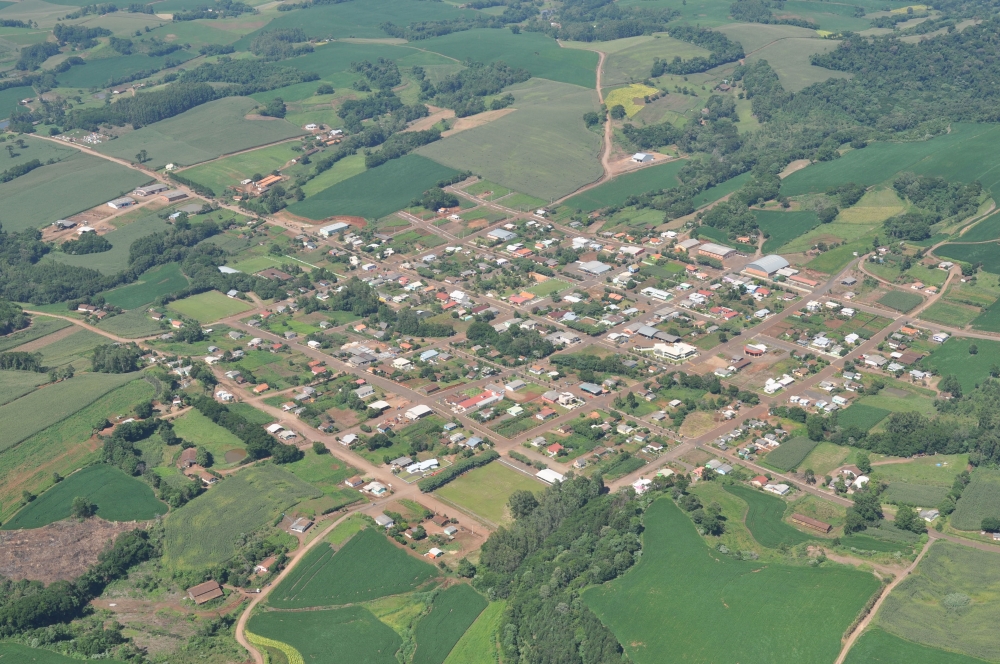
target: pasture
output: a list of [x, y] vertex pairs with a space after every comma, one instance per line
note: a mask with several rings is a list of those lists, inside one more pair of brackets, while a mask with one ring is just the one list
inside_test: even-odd
[[[350, 661], [359, 664], [397, 664], [395, 654], [402, 644], [400, 636], [363, 606], [352, 606], [339, 609], [295, 612], [267, 611], [254, 615], [247, 624], [247, 635], [250, 640], [285, 652], [292, 651], [299, 657], [291, 656], [284, 660], [292, 664], [296, 662]], [[259, 640], [256, 636], [282, 644], [275, 646]]]
[[[363, 500], [362, 494], [344, 485], [344, 480], [359, 472], [354, 468], [329, 455], [319, 455], [308, 453], [302, 459], [293, 463], [284, 465], [285, 469], [320, 490], [327, 496], [332, 497], [338, 506], [346, 505]], [[273, 420], [266, 413], [254, 410], [259, 419], [254, 423], [264, 424]], [[254, 414], [239, 413], [250, 419]], [[268, 419], [263, 420], [262, 416]]]
[[972, 480], [963, 492], [955, 511], [951, 516], [950, 523], [957, 530], [976, 531], [980, 529], [983, 518], [992, 517], [1000, 517], [1000, 471], [986, 468], [977, 468], [972, 475]]
[[[840, 538], [842, 546], [863, 551], [871, 551], [883, 553], [891, 553], [899, 551], [906, 553], [912, 552], [912, 546], [901, 542], [892, 542], [877, 538], [867, 534], [851, 534]], [[863, 533], [872, 532], [872, 528], [861, 532]]]
[[109, 521], [145, 521], [167, 512], [167, 505], [157, 500], [150, 486], [112, 466], [104, 464], [95, 464], [70, 475], [23, 508], [11, 519], [3, 525], [3, 529], [8, 530], [37, 528], [70, 517], [72, 504], [76, 497], [85, 497], [97, 506], [97, 516]]
[[813, 449], [817, 446], [818, 442], [804, 437], [796, 437], [785, 442], [775, 449], [768, 452], [764, 459], [764, 465], [784, 471], [789, 471], [797, 468]]
[[976, 329], [992, 329], [993, 325], [992, 320], [993, 316], [985, 317], [986, 312], [980, 313], [980, 309], [969, 306], [955, 303], [942, 299], [935, 302], [921, 312], [920, 318], [927, 321], [940, 323], [951, 326], [963, 327], [982, 317], [984, 325]]
[[850, 78], [850, 74], [813, 65], [810, 61], [811, 56], [828, 52], [836, 48], [841, 43], [837, 40], [815, 38], [815, 32], [812, 38], [792, 37], [773, 42], [748, 56], [746, 60], [748, 64], [764, 59], [771, 64], [785, 90], [792, 92], [797, 92], [810, 85], [832, 78]]
[[97, 327], [102, 330], [122, 337], [132, 339], [152, 336], [162, 331], [158, 322], [151, 319], [146, 311], [136, 309], [106, 319], [100, 322]]
[[222, 158], [187, 169], [181, 173], [184, 177], [211, 188], [217, 195], [222, 195], [228, 186], [238, 186], [241, 181], [257, 174], [265, 175], [275, 170], [281, 170], [290, 161], [303, 154], [294, 152], [290, 148], [298, 143], [290, 141]]
[[78, 255], [73, 255], [60, 252], [53, 252], [48, 255], [56, 261], [64, 264], [95, 269], [106, 275], [115, 274], [127, 268], [129, 264], [129, 256], [132, 243], [136, 240], [152, 233], [164, 231], [170, 227], [166, 222], [154, 214], [150, 214], [103, 235], [113, 245], [110, 250], [98, 253]]
[[339, 605], [367, 601], [414, 590], [436, 575], [435, 567], [406, 553], [375, 529], [367, 528], [354, 535], [336, 554], [331, 547], [318, 546], [309, 551], [272, 593], [269, 602], [273, 608], [289, 609]]
[[881, 223], [891, 217], [905, 212], [908, 206], [906, 202], [901, 199], [892, 187], [883, 187], [866, 192], [856, 204], [848, 208], [841, 210], [837, 218], [840, 223], [873, 225]]
[[814, 538], [800, 531], [783, 521], [783, 516], [788, 503], [778, 497], [766, 494], [759, 490], [742, 485], [726, 485], [725, 490], [744, 501], [748, 507], [744, 522], [756, 541], [763, 546], [774, 549], [783, 544], [792, 546]]
[[[31, 228], [38, 228], [101, 204], [127, 193], [150, 180], [149, 176], [97, 157], [81, 153], [32, 171], [9, 182], [0, 183], [0, 200], [4, 201], [4, 231], [18, 232]], [[57, 190], [61, 195], [50, 195]]]
[[1000, 660], [1000, 646], [993, 629], [1000, 618], [1000, 606], [995, 600], [1000, 587], [1000, 554], [980, 550], [943, 541], [933, 543], [915, 572], [903, 580], [885, 600], [874, 621], [875, 625], [901, 638], [918, 643], [992, 661]]
[[273, 118], [248, 119], [244, 117], [258, 104], [248, 97], [228, 97], [204, 104], [173, 117], [125, 134], [116, 140], [103, 143], [96, 149], [100, 152], [118, 158], [132, 160], [140, 149], [147, 149], [149, 160], [147, 166], [158, 169], [168, 163], [187, 165], [203, 162], [219, 156], [286, 139], [303, 134], [302, 130], [286, 121]]
[[923, 302], [923, 297], [916, 293], [897, 290], [892, 290], [879, 298], [878, 303], [906, 314], [918, 306]]
[[957, 653], [932, 648], [900, 638], [876, 627], [870, 627], [855, 643], [847, 655], [844, 664], [911, 664], [915, 662], [922, 664], [981, 664], [982, 660]]
[[[483, 125], [457, 133], [418, 149], [418, 153], [452, 168], [471, 171], [515, 190], [547, 201], [567, 195], [579, 188], [598, 179], [603, 174], [599, 161], [601, 138], [585, 126], [582, 117], [586, 112], [598, 110], [596, 91], [540, 79], [531, 79], [508, 89], [515, 98], [514, 111]], [[503, 146], [503, 151], [498, 153], [497, 146]]]
[[361, 173], [366, 170], [363, 154], [357, 154], [342, 159], [327, 170], [307, 182], [302, 188], [307, 197], [314, 195], [327, 188]]
[[445, 664], [495, 664], [498, 657], [496, 645], [498, 632], [502, 619], [505, 606], [505, 602], [491, 602], [488, 606], [459, 640], [445, 660]]
[[8, 119], [12, 111], [18, 107], [20, 100], [35, 95], [32, 86], [21, 86], [19, 87], [9, 88], [0, 92], [0, 119]]
[[877, 474], [879, 478], [893, 483], [897, 482], [936, 486], [950, 488], [953, 483], [955, 476], [966, 468], [968, 461], [968, 455], [964, 454], [945, 455], [939, 454], [930, 456], [901, 460], [896, 463], [878, 462], [873, 467], [873, 472]]
[[217, 291], [213, 290], [193, 295], [173, 302], [167, 307], [186, 317], [205, 323], [215, 321], [253, 309], [252, 304], [239, 299], [229, 297]]
[[126, 309], [133, 309], [149, 303], [161, 296], [182, 290], [188, 286], [188, 280], [182, 273], [178, 263], [169, 263], [149, 269], [140, 276], [137, 282], [102, 293], [108, 303]]
[[692, 202], [695, 207], [701, 207], [714, 202], [736, 191], [742, 187], [750, 177], [750, 172], [746, 172], [717, 185], [709, 188], [692, 198]]
[[674, 160], [669, 162], [620, 175], [609, 181], [569, 198], [562, 204], [566, 207], [586, 213], [606, 207], [622, 205], [630, 196], [639, 195], [653, 190], [674, 188], [679, 184], [677, 174], [686, 162], [682, 160]]
[[416, 154], [409, 154], [339, 182], [289, 207], [287, 212], [313, 220], [321, 220], [334, 215], [351, 215], [374, 219], [381, 218], [407, 206], [410, 201], [421, 196], [424, 191], [435, 186], [438, 181], [453, 177], [457, 172], [451, 168]]
[[820, 222], [814, 211], [783, 212], [754, 210], [753, 213], [762, 232], [766, 238], [762, 248], [764, 254], [774, 253], [786, 244], [817, 227]]
[[417, 648], [412, 660], [413, 664], [442, 664], [466, 631], [470, 628], [489, 603], [468, 584], [458, 584], [440, 592], [433, 600], [430, 613], [421, 619], [414, 632]]
[[[166, 523], [164, 545], [164, 563], [173, 569], [198, 569], [227, 561], [236, 552], [236, 540], [239, 536], [270, 524], [277, 515], [303, 500], [318, 497], [322, 493], [275, 464], [262, 464], [245, 469], [218, 482], [211, 490], [188, 503], [176, 511]], [[226, 514], [226, 519], [219, 520], [219, 514]]]
[[[0, 351], [6, 351], [47, 335], [71, 325], [69, 321], [42, 315], [32, 315], [29, 327], [0, 337]], [[24, 305], [30, 309], [34, 305]]]
[[544, 489], [544, 485], [530, 476], [513, 469], [501, 463], [491, 463], [470, 471], [437, 490], [436, 495], [495, 524], [509, 523], [511, 518], [507, 509], [507, 503], [511, 495], [517, 490], [525, 490], [537, 493]]
[[[995, 363], [1000, 363], [1000, 342], [982, 339], [973, 339], [952, 337], [942, 344], [935, 348], [933, 352], [922, 360], [922, 365], [941, 375], [956, 375], [964, 391], [970, 391], [989, 376], [989, 368]], [[974, 344], [977, 346], [977, 354], [969, 354], [969, 347]]]
[[838, 424], [843, 427], [855, 427], [866, 432], [890, 415], [890, 411], [882, 408], [879, 408], [860, 403], [856, 403], [838, 413]]
[[0, 370], [0, 405], [8, 403], [32, 391], [38, 386], [49, 381], [47, 374], [27, 371]]
[[[671, 500], [662, 498], [646, 510], [643, 555], [635, 567], [622, 577], [584, 592], [583, 600], [617, 636], [632, 660], [638, 664], [663, 662], [663, 653], [670, 652], [672, 658], [689, 662], [729, 662], [738, 651], [741, 664], [833, 661], [839, 652], [841, 635], [879, 584], [873, 575], [838, 566], [809, 567], [744, 561], [713, 551], [697, 533], [692, 522]], [[781, 601], [770, 605], [767, 631], [745, 618], [759, 609], [761, 596], [781, 596]]]

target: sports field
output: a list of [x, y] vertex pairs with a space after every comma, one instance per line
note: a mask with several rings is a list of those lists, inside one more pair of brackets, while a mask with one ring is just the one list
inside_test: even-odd
[[951, 518], [950, 522], [953, 527], [960, 530], [974, 531], [979, 530], [983, 519], [989, 517], [1000, 517], [1000, 471], [987, 468], [978, 468], [973, 473], [972, 480], [963, 492], [956, 509]]
[[407, 206], [410, 201], [421, 196], [424, 191], [435, 186], [438, 181], [453, 177], [457, 171], [416, 154], [409, 154], [344, 180], [287, 208], [290, 213], [311, 219], [320, 220], [335, 215], [351, 215], [374, 219], [383, 217]]
[[458, 584], [440, 592], [433, 601], [430, 613], [421, 619], [414, 632], [417, 648], [412, 664], [442, 664], [463, 635], [487, 607], [486, 599], [466, 584]]
[[186, 317], [205, 323], [222, 319], [252, 309], [253, 305], [240, 299], [232, 298], [214, 290], [195, 295], [170, 303], [169, 308]]
[[876, 627], [871, 627], [857, 640], [845, 659], [845, 664], [911, 664], [919, 662], [921, 664], [981, 664], [982, 660], [966, 656], [961, 654], [933, 648], [905, 640]]
[[918, 306], [923, 302], [923, 297], [915, 293], [896, 290], [893, 290], [888, 292], [877, 301], [883, 305], [901, 312], [906, 313]]
[[285, 652], [287, 663], [344, 661], [360, 664], [398, 664], [395, 654], [402, 644], [400, 636], [391, 628], [377, 619], [369, 610], [362, 606], [353, 606], [338, 609], [296, 612], [266, 611], [254, 615], [247, 624], [248, 638], [259, 646], [267, 646]]
[[239, 536], [271, 523], [281, 512], [303, 500], [320, 496], [321, 492], [278, 466], [271, 464], [262, 464], [243, 470], [218, 482], [211, 490], [196, 498], [173, 513], [166, 522], [164, 546], [164, 563], [175, 569], [199, 569], [223, 562], [231, 557], [236, 549], [236, 540]]
[[[811, 567], [743, 561], [711, 550], [685, 514], [668, 499], [660, 498], [646, 511], [643, 556], [632, 570], [612, 582], [585, 591], [583, 599], [611, 629], [635, 663], [661, 663], [666, 652], [679, 661], [712, 663], [733, 660], [733, 653], [738, 653], [740, 664], [770, 663], [831, 662], [838, 656], [842, 634], [879, 584], [873, 575], [839, 566]], [[762, 596], [780, 596], [781, 600], [768, 605], [767, 630], [747, 618], [759, 610]]]
[[507, 503], [511, 495], [517, 490], [525, 490], [537, 493], [544, 489], [544, 485], [533, 478], [501, 463], [491, 463], [470, 471], [442, 487], [435, 492], [439, 496], [495, 524], [509, 523], [511, 519], [507, 509]]
[[204, 104], [173, 117], [125, 134], [118, 139], [101, 144], [96, 150], [102, 153], [123, 159], [133, 160], [140, 149], [148, 150], [148, 167], [159, 168], [168, 163], [187, 165], [199, 163], [219, 156], [301, 135], [304, 131], [284, 120], [271, 118], [249, 119], [245, 117], [258, 103], [248, 97], [229, 97]]
[[764, 254], [775, 253], [781, 247], [818, 226], [820, 222], [814, 211], [783, 212], [773, 211], [753, 211], [762, 232], [766, 237], [762, 250]]
[[[952, 337], [938, 347], [928, 356], [922, 360], [922, 364], [940, 375], [956, 375], [964, 391], [970, 391], [989, 376], [989, 370], [992, 365], [1000, 362], [1000, 342], [983, 339], [974, 339]], [[969, 347], [974, 344], [977, 346], [977, 354], [969, 354]]]
[[780, 470], [787, 471], [797, 468], [813, 449], [817, 446], [818, 442], [804, 437], [797, 437], [784, 442], [777, 448], [767, 453], [764, 459], [764, 464]]
[[783, 499], [743, 485], [726, 485], [724, 490], [738, 497], [746, 503], [748, 508], [745, 518], [745, 524], [757, 542], [769, 548], [776, 548], [782, 544], [790, 546], [813, 539], [782, 520], [787, 504]]
[[149, 303], [158, 297], [186, 288], [188, 284], [187, 278], [182, 274], [178, 263], [168, 263], [153, 268], [143, 273], [137, 282], [108, 291], [103, 294], [108, 303], [126, 309], [132, 309]]
[[843, 427], [856, 427], [866, 432], [891, 414], [888, 410], [858, 403], [852, 405], [838, 414], [838, 424]]
[[93, 254], [73, 255], [60, 252], [53, 252], [49, 254], [54, 260], [65, 264], [95, 269], [106, 275], [120, 272], [128, 267], [129, 261], [130, 247], [135, 240], [150, 234], [163, 231], [171, 227], [165, 222], [153, 213], [142, 218], [127, 224], [103, 236], [112, 244], [112, 248], [107, 251]]
[[686, 162], [682, 160], [675, 160], [666, 163], [644, 168], [634, 172], [620, 175], [612, 180], [567, 199], [563, 204], [567, 207], [587, 213], [606, 207], [622, 205], [628, 197], [641, 194], [658, 189], [667, 189], [679, 185], [677, 174]]
[[138, 479], [129, 476], [117, 468], [104, 464], [95, 464], [69, 476], [29, 504], [3, 525], [3, 529], [10, 530], [25, 528], [37, 528], [70, 517], [72, 504], [76, 497], [85, 497], [97, 506], [97, 516], [109, 521], [144, 521], [166, 513], [167, 505], [157, 500], [150, 486]]
[[315, 546], [272, 593], [269, 602], [274, 608], [289, 609], [339, 605], [366, 601], [413, 590], [435, 576], [436, 568], [406, 553], [373, 528], [366, 528], [353, 537], [336, 554], [331, 547]]

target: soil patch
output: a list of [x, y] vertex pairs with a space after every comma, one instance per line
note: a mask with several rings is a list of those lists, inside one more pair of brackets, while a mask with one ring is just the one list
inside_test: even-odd
[[15, 348], [16, 352], [34, 352], [41, 349], [50, 344], [67, 337], [81, 329], [75, 325], [71, 325], [57, 331], [24, 344]]
[[801, 159], [793, 161], [787, 165], [783, 171], [779, 174], [779, 178], [783, 179], [795, 172], [801, 170], [811, 164], [811, 161], [807, 159]]
[[442, 133], [442, 137], [447, 137], [460, 132], [487, 124], [500, 118], [509, 113], [518, 110], [512, 107], [493, 111], [488, 111], [464, 118], [458, 119], [452, 128]]

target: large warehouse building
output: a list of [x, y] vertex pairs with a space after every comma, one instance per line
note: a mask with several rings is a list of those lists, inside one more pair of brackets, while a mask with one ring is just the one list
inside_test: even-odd
[[789, 266], [789, 262], [779, 255], [767, 255], [747, 265], [745, 271], [749, 274], [756, 276], [767, 278], [772, 276], [780, 270]]
[[698, 249], [699, 254], [707, 257], [722, 261], [736, 253], [736, 249], [713, 243], [707, 243], [700, 246]]

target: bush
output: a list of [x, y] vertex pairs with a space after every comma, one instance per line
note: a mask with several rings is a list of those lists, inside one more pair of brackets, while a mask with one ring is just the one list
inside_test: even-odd
[[418, 486], [423, 493], [428, 493], [437, 489], [455, 479], [464, 473], [475, 468], [483, 466], [499, 458], [499, 454], [491, 449], [482, 454], [464, 459], [459, 461], [435, 475], [419, 481]]

